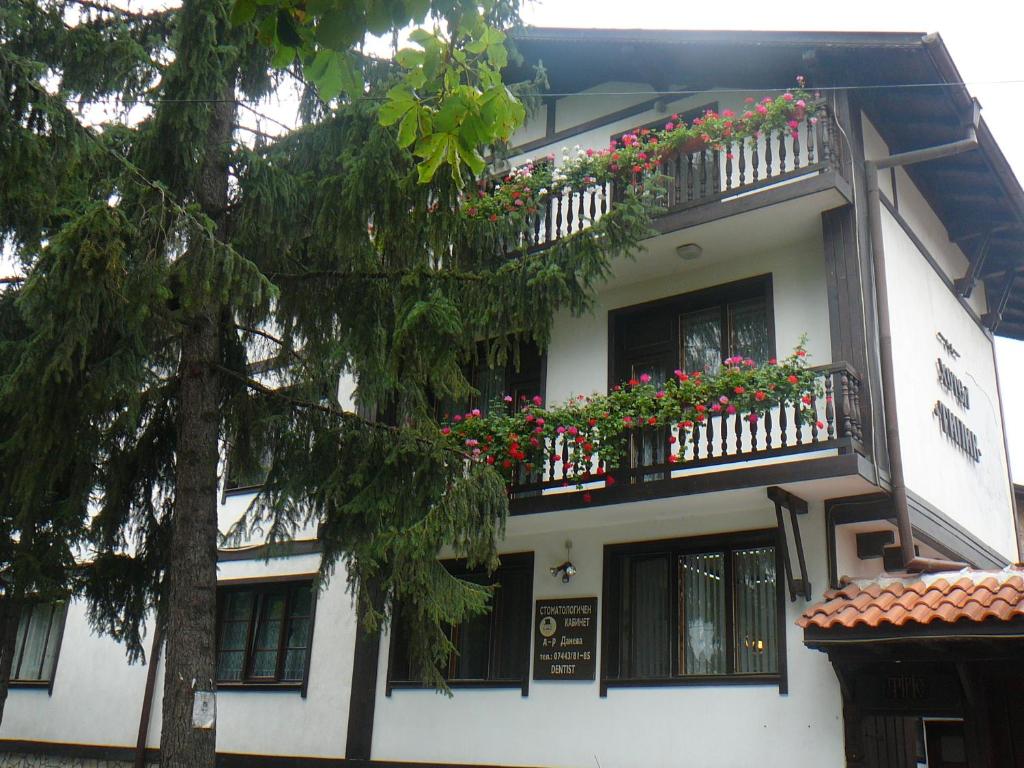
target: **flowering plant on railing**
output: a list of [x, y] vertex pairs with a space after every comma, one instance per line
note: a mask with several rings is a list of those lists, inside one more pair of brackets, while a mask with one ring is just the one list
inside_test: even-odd
[[469, 218], [496, 221], [503, 217], [524, 218], [537, 212], [552, 195], [604, 186], [609, 182], [624, 183], [635, 188], [655, 173], [660, 162], [678, 152], [693, 152], [707, 147], [717, 151], [735, 147], [738, 151], [750, 140], [755, 140], [765, 133], [786, 130], [796, 139], [800, 122], [810, 114], [812, 123], [817, 121], [816, 112], [822, 108], [803, 88], [804, 78], [797, 76], [798, 87], [777, 97], [766, 96], [759, 100], [748, 97], [741, 112], [725, 109], [721, 113], [711, 110], [687, 123], [674, 113], [660, 129], [641, 129], [625, 134], [602, 149], [563, 148], [562, 163], [556, 167], [554, 154], [542, 162], [531, 162], [513, 169], [498, 183], [467, 194], [462, 206], [463, 215]]
[[603, 478], [608, 485], [615, 481], [606, 471], [623, 466], [629, 449], [630, 434], [638, 430], [664, 428], [669, 444], [688, 441], [694, 429], [716, 417], [734, 415], [754, 425], [780, 403], [792, 404], [798, 425], [818, 423], [814, 400], [822, 395], [817, 373], [808, 367], [804, 338], [789, 357], [759, 366], [752, 360], [735, 357], [725, 360], [719, 370], [713, 373], [676, 371], [670, 380], [656, 384], [646, 374], [614, 387], [609, 393], [574, 397], [561, 406], [545, 407], [539, 395], [516, 404], [507, 394], [484, 414], [479, 408], [452, 417], [441, 426], [441, 433], [472, 460], [492, 465], [509, 479], [531, 476], [550, 464], [562, 464], [560, 474], [569, 482], [581, 483]]

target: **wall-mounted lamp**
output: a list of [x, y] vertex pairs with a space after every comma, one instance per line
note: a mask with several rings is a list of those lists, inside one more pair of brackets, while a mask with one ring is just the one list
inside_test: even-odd
[[566, 550], [566, 560], [559, 565], [550, 567], [549, 570], [553, 577], [558, 577], [560, 574], [563, 583], [568, 583], [577, 572], [576, 568], [571, 561], [570, 555], [572, 546], [572, 540], [566, 540], [565, 544]]
[[677, 246], [675, 249], [677, 256], [683, 260], [695, 260], [701, 257], [703, 250], [699, 244], [693, 243], [687, 243]]

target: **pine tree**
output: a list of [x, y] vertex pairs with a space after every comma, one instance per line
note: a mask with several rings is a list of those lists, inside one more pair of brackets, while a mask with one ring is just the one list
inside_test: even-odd
[[[60, 532], [59, 541], [25, 543], [52, 590], [84, 593], [94, 626], [124, 642], [132, 658], [140, 657], [147, 617], [156, 616], [167, 642], [161, 754], [163, 766], [213, 766], [215, 733], [191, 727], [192, 696], [215, 680], [216, 508], [221, 449], [227, 444], [236, 465], [251, 468], [271, 456], [266, 482], [234, 536], [264, 529], [271, 544], [312, 525], [319, 529], [325, 580], [340, 563], [369, 626], [379, 628], [401, 605], [412, 636], [414, 657], [426, 678], [441, 685], [436, 663], [451, 651], [443, 628], [487, 608], [488, 591], [450, 576], [435, 560], [442, 546], [491, 567], [508, 508], [503, 479], [440, 440], [432, 404], [472, 394], [464, 369], [484, 340], [491, 363], [515, 357], [524, 339], [546, 346], [555, 311], [585, 312], [614, 255], [630, 252], [647, 232], [647, 211], [629, 194], [589, 230], [534, 254], [508, 245], [524, 241], [515, 224], [472, 220], [458, 212], [480, 148], [467, 145], [435, 162], [431, 124], [382, 114], [416, 71], [358, 57], [365, 95], [325, 101], [306, 89], [306, 125], [278, 139], [240, 142], [239, 114], [295, 76], [283, 71], [297, 55], [309, 68], [319, 54], [300, 45], [308, 30], [289, 30], [295, 9], [232, 10], [227, 0], [186, 0], [180, 8], [151, 13], [118, 9], [92, 0], [14, 0], [0, 11], [0, 231], [17, 254], [26, 275], [4, 294], [1, 342], [14, 351], [0, 372], [4, 514], [26, 531]], [[113, 121], [96, 130], [83, 126], [74, 106], [150, 104], [149, 115], [139, 122]], [[440, 144], [492, 135], [473, 128], [474, 104], [460, 101], [465, 129], [437, 121]], [[359, 414], [341, 409], [335, 392], [342, 374], [356, 377]], [[443, 109], [450, 92], [401, 110]], [[18, 578], [17, 595], [43, 591], [38, 579]], [[69, 557], [79, 541], [86, 556], [76, 572]], [[277, 375], [257, 376], [254, 364], [270, 361]], [[514, 19], [515, 5], [502, 5], [494, 19]], [[448, 162], [451, 174], [424, 172]]]

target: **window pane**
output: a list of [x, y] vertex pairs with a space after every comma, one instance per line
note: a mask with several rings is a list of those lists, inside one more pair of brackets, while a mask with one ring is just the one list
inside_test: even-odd
[[481, 368], [478, 372], [478, 379], [476, 386], [480, 393], [476, 403], [484, 414], [488, 413], [493, 402], [502, 398], [505, 388], [505, 370], [503, 366], [494, 368]]
[[275, 677], [278, 654], [277, 649], [266, 651], [254, 651], [252, 658], [252, 667], [251, 676], [259, 678], [271, 678]]
[[712, 373], [717, 371], [722, 360], [722, 344], [721, 311], [718, 307], [688, 313], [681, 315], [680, 322], [683, 368], [688, 372], [702, 371], [706, 373]]
[[669, 584], [669, 560], [666, 555], [631, 560], [631, 581], [629, 590], [630, 612], [629, 630], [630, 634], [628, 674], [633, 677], [665, 677], [670, 671], [669, 612], [668, 604]]
[[243, 620], [248, 621], [250, 618], [254, 596], [254, 592], [242, 591], [227, 592], [225, 598], [226, 601], [225, 614], [225, 620]]
[[62, 602], [53, 604], [49, 633], [42, 665], [42, 679], [48, 680], [52, 679], [57, 654], [57, 650], [67, 604]]
[[31, 618], [31, 610], [27, 608], [23, 608], [20, 614], [19, 624], [17, 634], [15, 649], [12, 662], [11, 679], [20, 679], [20, 674], [19, 661], [21, 657], [26, 631]]
[[18, 672], [18, 679], [25, 680], [42, 680], [40, 669], [45, 651], [53, 606], [49, 604], [38, 604], [31, 608], [31, 615], [29, 620], [28, 631], [24, 641], [24, 647]]
[[300, 681], [304, 678], [307, 653], [306, 648], [300, 649], [291, 649], [287, 651], [285, 659], [285, 666], [282, 680], [291, 682]]
[[728, 308], [730, 332], [729, 354], [753, 359], [759, 365], [765, 363], [772, 355], [769, 346], [767, 307], [765, 298], [761, 297], [740, 302], [731, 303]]
[[254, 639], [251, 672], [252, 677], [275, 677], [279, 644], [283, 627], [285, 596], [282, 592], [262, 595], [259, 617]]
[[531, 621], [530, 612], [532, 575], [520, 570], [501, 572], [499, 586], [495, 593], [493, 610], [494, 622], [493, 656], [490, 679], [520, 679], [527, 674], [528, 655]]
[[455, 661], [454, 679], [487, 679], [490, 626], [490, 613], [476, 616], [460, 624], [456, 629], [456, 646], [458, 654]]
[[219, 681], [240, 681], [242, 677], [244, 657], [244, 651], [222, 651], [218, 653], [217, 672], [217, 677]]
[[690, 675], [726, 674], [725, 623], [726, 619], [724, 574], [725, 562], [723, 553], [682, 555], [679, 561], [682, 598], [681, 605], [680, 627], [685, 654], [681, 658], [680, 673]]
[[736, 673], [775, 673], [778, 668], [776, 605], [777, 594], [776, 587], [775, 550], [771, 546], [755, 549], [739, 550], [734, 553], [734, 588], [736, 611], [735, 649]]

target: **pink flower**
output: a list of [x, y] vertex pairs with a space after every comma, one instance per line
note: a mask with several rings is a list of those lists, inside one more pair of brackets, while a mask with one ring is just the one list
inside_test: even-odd
[[751, 104], [756, 100], [752, 97], [747, 96], [744, 100], [744, 103], [749, 104]]
[[537, 418], [535, 423], [539, 426], [543, 426], [545, 422], [546, 421], [542, 418]]
[[457, 414], [453, 417], [453, 421], [457, 423], [462, 421], [462, 416]]
[[725, 405], [729, 403], [729, 399], [727, 396], [723, 395], [724, 396], [720, 396], [719, 401], [720, 404]]
[[632, 417], [628, 416], [624, 416], [623, 419], [623, 423], [627, 425], [633, 424], [632, 423]]
[[687, 374], [679, 369], [674, 370], [674, 375], [681, 381], [687, 381], [689, 378]]
[[726, 109], [721, 112], [723, 118], [729, 118], [733, 117], [735, 113], [731, 110], [730, 109]]
[[720, 412], [722, 409], [721, 405], [720, 405], [716, 403], [711, 406], [710, 410], [716, 413]]
[[796, 101], [795, 105], [799, 108], [804, 108], [806, 107], [806, 103], [803, 99]]
[[767, 113], [767, 108], [763, 105], [758, 105], [756, 109], [756, 110], [759, 114], [763, 115]]
[[541, 397], [539, 395], [535, 395], [532, 399], [533, 404], [537, 406], [541, 406], [543, 401]]
[[673, 123], [670, 122], [665, 124], [665, 130], [668, 131], [672, 131], [675, 127]]
[[474, 417], [478, 417], [482, 414], [481, 413], [480, 409], [476, 408], [471, 411], [471, 415]]
[[735, 414], [736, 410], [735, 406], [731, 405], [729, 405], [725, 411], [729, 414]]
[[666, 393], [662, 390], [661, 390], [656, 393], [655, 397], [658, 399], [662, 399], [664, 398]]
[[594, 152], [592, 148], [588, 148], [586, 151], [586, 155], [589, 157], [593, 157]]
[[798, 121], [794, 119], [788, 122], [788, 126], [793, 129], [798, 129], [799, 125]]
[[567, 430], [569, 434], [574, 436], [578, 434], [578, 428], [574, 426], [570, 426]]
[[640, 382], [645, 384], [650, 382], [651, 378], [649, 374], [645, 373], [642, 373], [640, 377]]
[[782, 99], [787, 102], [791, 102], [795, 99], [792, 93], [787, 92], [782, 95]]
[[821, 421], [817, 421], [816, 424], [817, 428], [820, 429], [824, 428], [824, 424]]
[[756, 423], [758, 420], [758, 416], [756, 413], [753, 413], [749, 414], [748, 419], [751, 423]]
[[566, 431], [566, 427], [559, 425], [556, 430], [557, 434], [561, 435], [565, 433]]
[[511, 395], [505, 395], [503, 399], [505, 403], [512, 403], [513, 399]]
[[446, 426], [440, 430], [443, 435], [447, 435], [451, 433], [451, 431], [450, 427]]
[[474, 447], [478, 445], [478, 441], [475, 439], [471, 438], [467, 438], [465, 441], [465, 445], [468, 447]]

